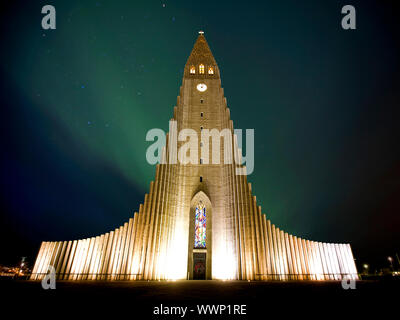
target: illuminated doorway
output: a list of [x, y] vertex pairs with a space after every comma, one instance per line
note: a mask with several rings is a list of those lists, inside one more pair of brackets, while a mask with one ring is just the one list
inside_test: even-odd
[[212, 228], [212, 212], [211, 203], [206, 194], [202, 191], [200, 191], [192, 198], [190, 210], [189, 242], [188, 255], [188, 279], [199, 280], [206, 280], [212, 278], [211, 266], [212, 248], [212, 236], [211, 232]]

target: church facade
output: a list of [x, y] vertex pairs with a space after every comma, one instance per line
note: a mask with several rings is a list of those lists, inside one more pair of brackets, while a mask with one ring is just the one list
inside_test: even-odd
[[[323, 280], [358, 279], [354, 258], [349, 244], [325, 243], [303, 239], [289, 234], [271, 223], [258, 205], [246, 175], [237, 173], [238, 168], [245, 170], [243, 165], [238, 166], [232, 159], [240, 159], [241, 155], [233, 129], [233, 124], [221, 84], [219, 68], [201, 31], [186, 64], [182, 84], [162, 155], [162, 160], [156, 167], [155, 179], [137, 212], [119, 228], [98, 236], [79, 240], [42, 242], [31, 276], [33, 280], [42, 279], [52, 266], [58, 279], [69, 280], [157, 280], [192, 279], [271, 280]], [[202, 138], [195, 140], [199, 151], [190, 157], [195, 161], [182, 163], [174, 149], [183, 145], [183, 141], [176, 136], [183, 128], [200, 137], [203, 131], [216, 129], [220, 132], [228, 132], [228, 139], [216, 146], [225, 161], [213, 163], [204, 157], [204, 150], [211, 147], [211, 142]], [[213, 142], [212, 153], [216, 150]]]

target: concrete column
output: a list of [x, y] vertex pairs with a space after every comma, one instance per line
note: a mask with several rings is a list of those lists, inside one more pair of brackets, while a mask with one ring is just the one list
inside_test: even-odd
[[291, 236], [291, 239], [295, 256], [296, 267], [297, 271], [297, 280], [303, 280], [303, 272], [301, 262], [301, 260], [298, 247], [298, 242], [297, 237], [293, 236]]
[[262, 214], [261, 208], [259, 205], [258, 210], [257, 218], [259, 228], [260, 244], [260, 257], [261, 269], [262, 273], [261, 280], [266, 280], [267, 278], [268, 271], [266, 254], [265, 239], [266, 234], [265, 221], [265, 215]]
[[128, 223], [126, 222], [122, 228], [121, 242], [120, 245], [119, 253], [116, 271], [118, 281], [119, 280], [121, 279], [122, 272], [122, 268], [123, 260], [126, 248], [126, 243], [128, 228]]
[[77, 240], [73, 240], [72, 242], [71, 251], [66, 267], [64, 278], [65, 279], [72, 279], [71, 272], [72, 274], [72, 266], [73, 264], [76, 251], [77, 244], [78, 242]]
[[[153, 203], [154, 190], [155, 188], [153, 180], [150, 185], [150, 191], [148, 195], [145, 200], [145, 204], [144, 213], [146, 217], [145, 224], [143, 243], [143, 248], [141, 260], [141, 273], [143, 273], [143, 279], [148, 280], [148, 264], [147, 259], [150, 252], [148, 252], [149, 248], [149, 244], [150, 232], [153, 230], [149, 228], [151, 228], [154, 218], [152, 209]], [[157, 176], [157, 170], [156, 173]]]
[[63, 261], [62, 266], [60, 272], [60, 278], [61, 280], [66, 279], [66, 269], [69, 258], [71, 254], [72, 242], [73, 241], [67, 241], [66, 250], [65, 252]]
[[67, 241], [62, 241], [61, 244], [60, 252], [57, 263], [56, 272], [58, 279], [61, 279], [61, 270], [63, 263], [65, 259], [65, 255], [67, 247]]
[[263, 214], [262, 216], [262, 220], [264, 239], [264, 252], [266, 263], [266, 267], [265, 271], [266, 275], [265, 276], [265, 280], [270, 280], [273, 272], [272, 270], [271, 257], [271, 253], [269, 245], [269, 239], [267, 222], [265, 214]]
[[342, 279], [343, 275], [344, 274], [345, 274], [344, 264], [343, 263], [342, 256], [340, 251], [339, 244], [334, 244], [334, 246], [337, 258], [338, 258], [339, 267], [340, 271], [340, 280]]
[[292, 271], [291, 278], [293, 280], [299, 280], [299, 276], [298, 275], [299, 273], [297, 267], [297, 259], [294, 245], [293, 241], [293, 237], [291, 234], [287, 234], [287, 247], [289, 252], [288, 253], [290, 258], [291, 268], [291, 273]]
[[108, 267], [107, 274], [107, 278], [105, 279], [113, 279], [113, 271], [115, 254], [116, 248], [119, 238], [119, 229], [115, 229], [113, 232], [112, 244], [110, 254]]
[[40, 270], [41, 263], [43, 258], [43, 254], [45, 250], [46, 244], [46, 242], [42, 242], [40, 247], [38, 255], [35, 262], [34, 267], [32, 270], [32, 273], [30, 278], [31, 280], [35, 280], [39, 278], [38, 270]]
[[325, 256], [328, 262], [328, 267], [329, 271], [330, 279], [333, 280], [335, 279], [334, 275], [335, 271], [333, 267], [332, 257], [331, 256], [329, 251], [329, 247], [327, 243], [324, 243], [324, 246]]
[[82, 271], [84, 275], [82, 277], [83, 281], [84, 280], [90, 279], [90, 269], [91, 265], [93, 262], [93, 254], [95, 249], [95, 245], [96, 237], [93, 237], [88, 239], [89, 243], [88, 244], [87, 258]]
[[285, 238], [283, 230], [280, 230], [280, 234], [279, 232], [280, 238], [281, 250], [283, 266], [284, 274], [284, 279], [287, 280], [289, 279], [289, 268], [286, 246], [285, 242]]
[[318, 242], [318, 248], [319, 254], [321, 258], [322, 269], [323, 273], [323, 278], [324, 280], [328, 280], [329, 278], [328, 274], [329, 272], [327, 268], [327, 265], [324, 252], [323, 249], [323, 244], [320, 242]]
[[39, 264], [38, 269], [37, 271], [38, 275], [36, 279], [42, 279], [43, 277], [42, 272], [43, 274], [44, 264], [45, 262], [47, 257], [48, 249], [49, 251], [50, 242], [43, 242], [44, 246], [43, 251], [41, 255]]
[[77, 280], [78, 266], [80, 262], [82, 249], [82, 240], [77, 240], [76, 250], [75, 253], [75, 257], [72, 262], [71, 273], [69, 279], [70, 280]]
[[112, 247], [113, 239], [114, 232], [112, 231], [110, 232], [105, 234], [105, 236], [104, 243], [105, 241], [104, 248], [104, 261], [101, 267], [100, 272], [101, 276], [100, 279], [105, 280], [108, 278], [106, 274], [107, 274], [108, 270], [110, 256]]
[[303, 255], [303, 259], [307, 277], [307, 279], [312, 279], [311, 273], [312, 275], [310, 262], [309, 260], [307, 246], [306, 241], [305, 239], [301, 239], [301, 243]]
[[136, 238], [137, 236], [138, 221], [139, 215], [137, 212], [135, 212], [133, 218], [132, 228], [130, 242], [130, 248], [128, 252], [127, 265], [127, 269], [128, 279], [130, 280], [134, 280], [134, 277], [135, 278], [133, 274], [136, 272], [134, 270], [135, 266], [135, 259], [134, 261], [135, 254], [134, 249], [135, 251], [135, 244], [137, 240]]
[[93, 280], [96, 279], [97, 273], [98, 273], [99, 263], [101, 252], [101, 242], [102, 236], [98, 236], [93, 238], [92, 238], [90, 246], [92, 247], [89, 251], [89, 255], [91, 255], [90, 262], [88, 265], [87, 271], [88, 275], [87, 274], [87, 279]]
[[138, 275], [141, 271], [141, 258], [142, 248], [144, 227], [144, 215], [143, 211], [145, 207], [141, 204], [139, 207], [139, 213], [137, 219], [138, 219], [137, 224], [136, 230], [134, 247], [133, 254], [133, 266], [132, 271], [134, 275], [135, 273], [135, 280], [143, 279], [142, 275]]
[[281, 275], [280, 257], [277, 240], [277, 235], [276, 237], [277, 232], [274, 224], [271, 225], [271, 226], [273, 245], [274, 252], [275, 268], [275, 279], [280, 281]]

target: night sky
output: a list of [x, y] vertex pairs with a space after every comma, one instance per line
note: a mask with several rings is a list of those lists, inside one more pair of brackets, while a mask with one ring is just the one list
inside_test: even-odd
[[[204, 1], [69, 1], [2, 1], [0, 22], [1, 48], [0, 90], [1, 94], [0, 263], [13, 264], [26, 255], [32, 265], [41, 240], [68, 240], [94, 236], [120, 227], [140, 206], [155, 174], [155, 167], [146, 163], [145, 152], [150, 143], [145, 141], [146, 132], [154, 127], [167, 130], [182, 80], [183, 69], [199, 31], [203, 30], [221, 71], [222, 82], [235, 128], [255, 128], [255, 170], [248, 178], [263, 210], [275, 225], [294, 235], [318, 241], [351, 243], [358, 264], [368, 262], [375, 266], [389, 266], [386, 257], [400, 252], [400, 187], [399, 112], [400, 90], [398, 11], [387, 1]], [[353, 4], [357, 11], [357, 30], [341, 29], [341, 7], [347, 4]], [[55, 5], [57, 15], [57, 30], [41, 29], [41, 7], [47, 4]]]

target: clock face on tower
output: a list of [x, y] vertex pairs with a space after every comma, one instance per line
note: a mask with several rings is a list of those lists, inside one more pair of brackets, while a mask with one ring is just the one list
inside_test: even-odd
[[206, 84], [202, 83], [201, 83], [197, 85], [197, 90], [201, 92], [203, 92], [207, 90], [207, 88]]

